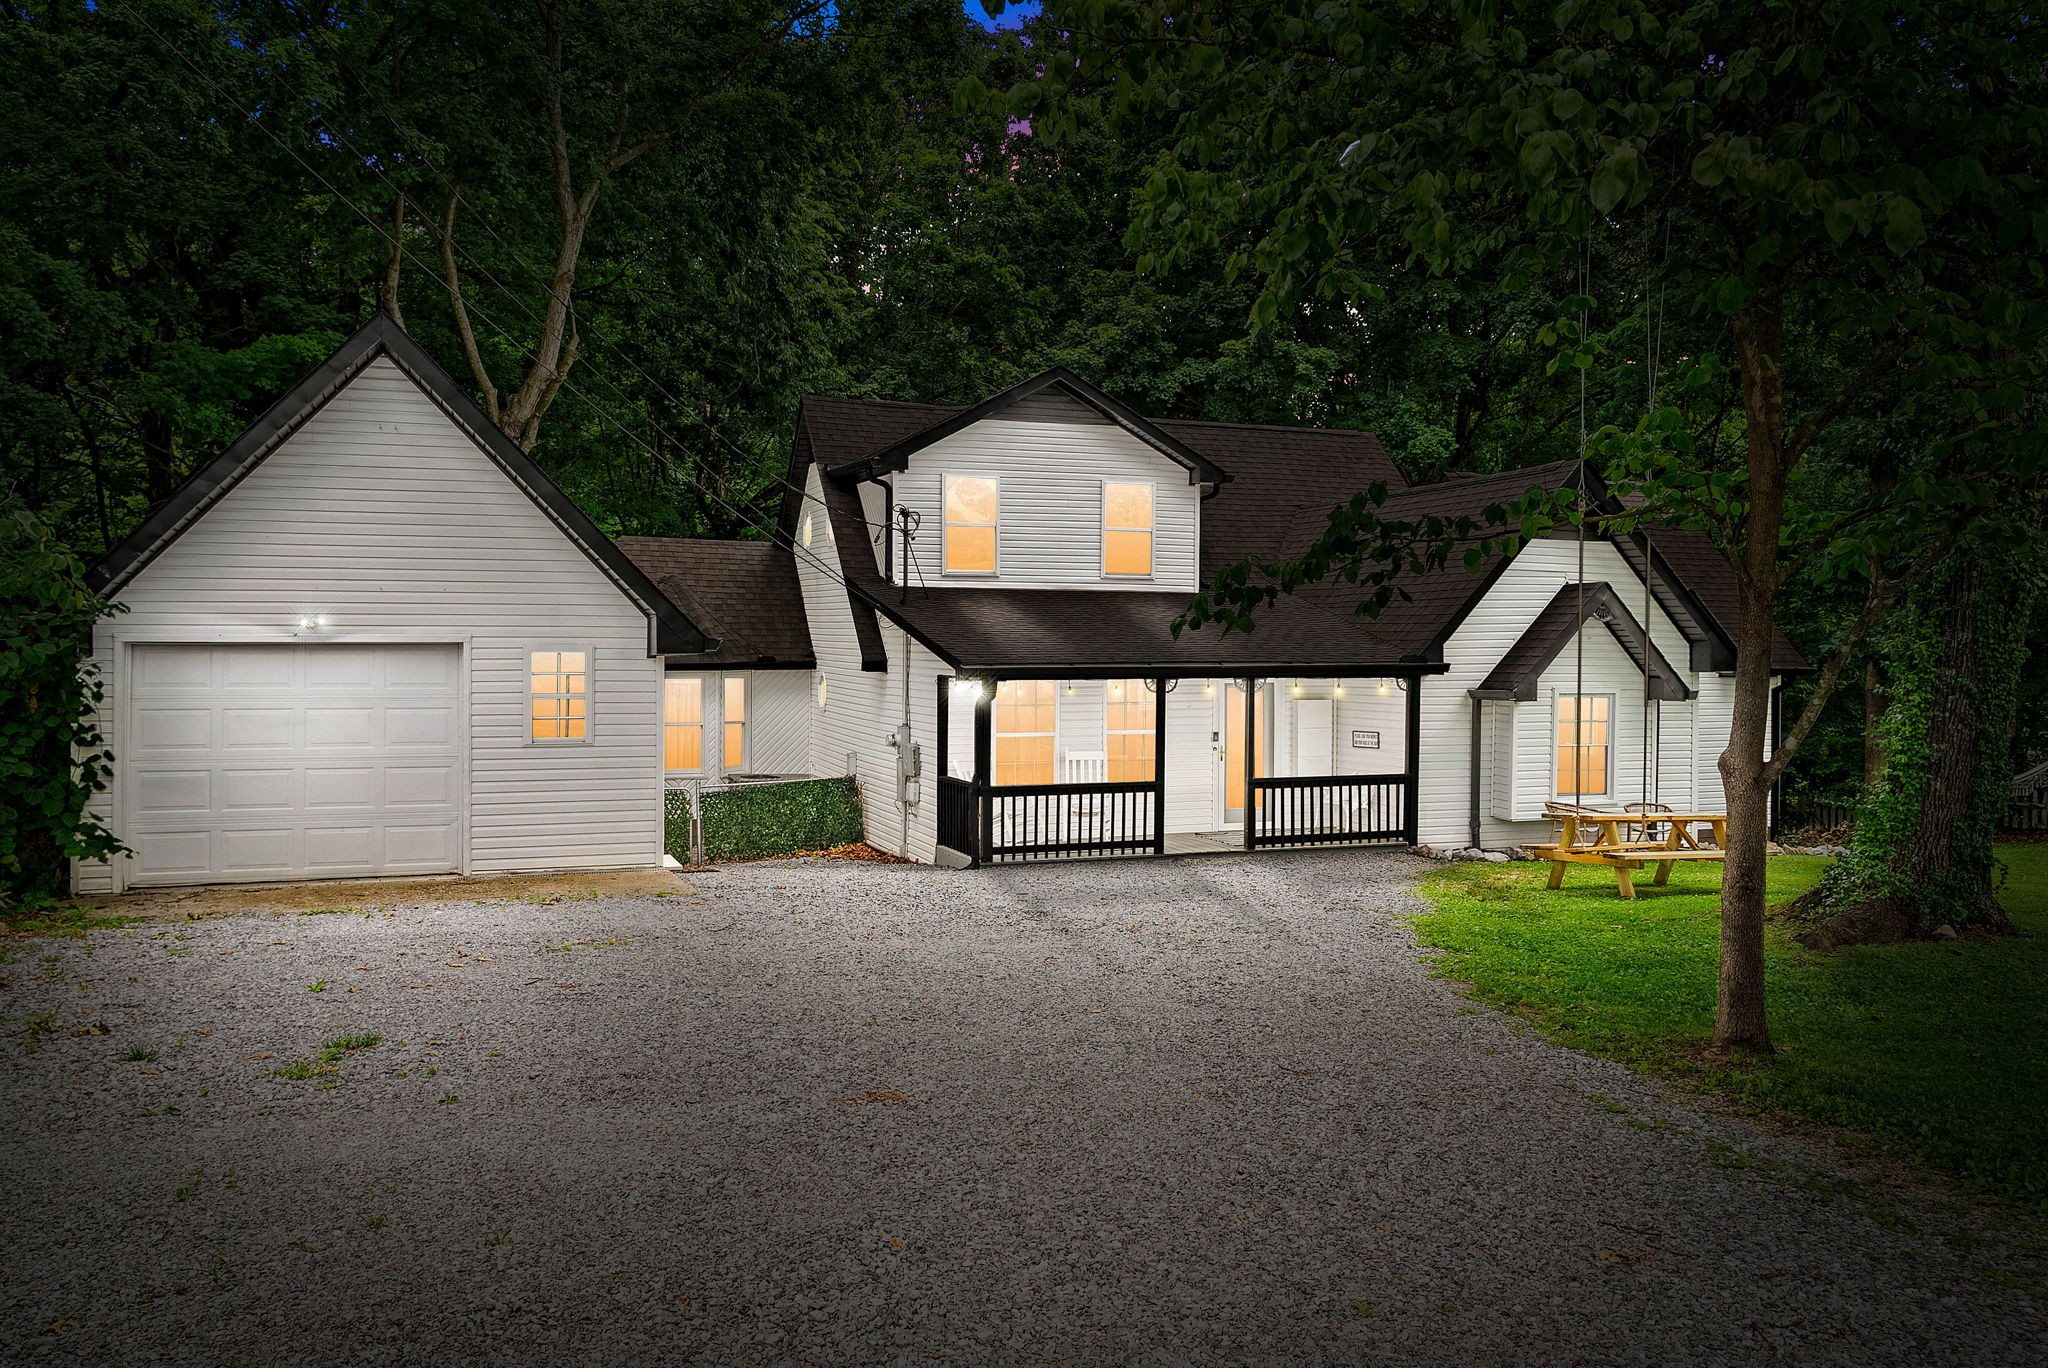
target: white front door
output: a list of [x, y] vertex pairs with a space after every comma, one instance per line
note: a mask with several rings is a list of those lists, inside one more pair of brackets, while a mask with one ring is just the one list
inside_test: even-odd
[[128, 882], [139, 885], [450, 872], [460, 868], [460, 649], [453, 645], [288, 645], [136, 645], [132, 650], [125, 744], [117, 745], [125, 812], [121, 833], [135, 853]]

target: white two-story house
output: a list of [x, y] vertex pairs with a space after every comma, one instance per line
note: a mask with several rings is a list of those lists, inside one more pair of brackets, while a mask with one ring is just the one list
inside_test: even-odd
[[[1283, 557], [1314, 540], [1331, 506], [1383, 480], [1390, 515], [1467, 512], [1578, 477], [1571, 463], [1409, 488], [1371, 433], [1149, 419], [1060, 370], [966, 408], [814, 397], [802, 402], [775, 535], [752, 541], [608, 537], [388, 318], [367, 325], [166, 503], [95, 570], [95, 586], [125, 608], [96, 630], [92, 657], [114, 777], [94, 808], [131, 853], [77, 866], [80, 891], [241, 880], [657, 866], [662, 860], [664, 787], [769, 775], [856, 776], [871, 843], [920, 861], [967, 862], [1382, 842], [1504, 846], [1545, 839], [1544, 804], [1718, 806], [1735, 634], [1732, 570], [1709, 541], [1677, 531], [1592, 541], [1554, 540], [1401, 582], [1405, 594], [1374, 620], [1351, 612], [1355, 590], [1330, 584], [1278, 600], [1247, 634], [1169, 630], [1205, 576], [1246, 556]], [[1773, 665], [1804, 667], [1782, 640]]]

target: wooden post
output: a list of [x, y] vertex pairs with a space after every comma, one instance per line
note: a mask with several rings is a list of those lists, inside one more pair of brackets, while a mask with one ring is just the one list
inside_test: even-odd
[[949, 760], [950, 738], [950, 697], [952, 681], [952, 676], [941, 674], [936, 676], [936, 765], [938, 777], [942, 779], [950, 776]]
[[1412, 847], [1419, 843], [1419, 762], [1420, 688], [1422, 676], [1413, 674], [1407, 681], [1405, 740], [1405, 816], [1403, 835], [1405, 842]]
[[1243, 799], [1243, 846], [1248, 851], [1255, 849], [1255, 806], [1258, 746], [1257, 737], [1256, 678], [1248, 677], [1242, 681], [1246, 713], [1244, 731], [1244, 754], [1242, 758], [1245, 780]]
[[978, 827], [978, 847], [975, 853], [977, 863], [988, 863], [992, 844], [992, 803], [989, 796], [992, 778], [992, 711], [996, 681], [984, 677], [980, 682], [975, 707], [975, 773], [974, 786]]
[[1168, 679], [1161, 677], [1153, 680], [1155, 692], [1154, 791], [1154, 854], [1163, 856], [1166, 851], [1166, 797], [1164, 756], [1166, 751], [1167, 707]]

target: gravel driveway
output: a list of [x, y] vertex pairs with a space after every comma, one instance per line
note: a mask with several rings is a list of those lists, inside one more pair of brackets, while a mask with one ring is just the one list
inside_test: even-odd
[[[1668, 1099], [1619, 1068], [1556, 1049], [1431, 978], [1403, 923], [1418, 860], [1358, 852], [955, 872], [835, 863], [756, 865], [701, 876], [700, 896], [416, 907], [139, 927], [78, 941], [7, 941], [0, 1029], [0, 1361], [102, 1363], [1264, 1364], [2035, 1364], [2048, 1354], [2038, 1276], [1953, 1237], [1953, 1220], [1847, 1189], [1798, 1151]], [[382, 1040], [321, 1065], [323, 1042], [366, 1032]], [[303, 1058], [336, 1071], [295, 1080], [267, 1075]]]

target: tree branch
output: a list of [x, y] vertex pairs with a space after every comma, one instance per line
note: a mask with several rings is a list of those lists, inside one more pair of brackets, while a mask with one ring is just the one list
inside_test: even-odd
[[495, 423], [502, 421], [499, 394], [491, 380], [480, 354], [460, 286], [454, 251], [454, 227], [460, 188], [452, 182], [440, 225], [439, 248], [445, 284], [450, 299], [456, 327], [466, 357], [484, 398], [487, 416]]
[[1961, 536], [1961, 524], [1951, 523], [1935, 538], [1905, 572], [1871, 594], [1816, 675], [1814, 689], [1803, 710], [1763, 768], [1762, 783], [1767, 787], [1774, 784], [1818, 721], [1853, 652], [1876, 623], [1896, 606], [1908, 588], [1933, 570], [1952, 550]]

